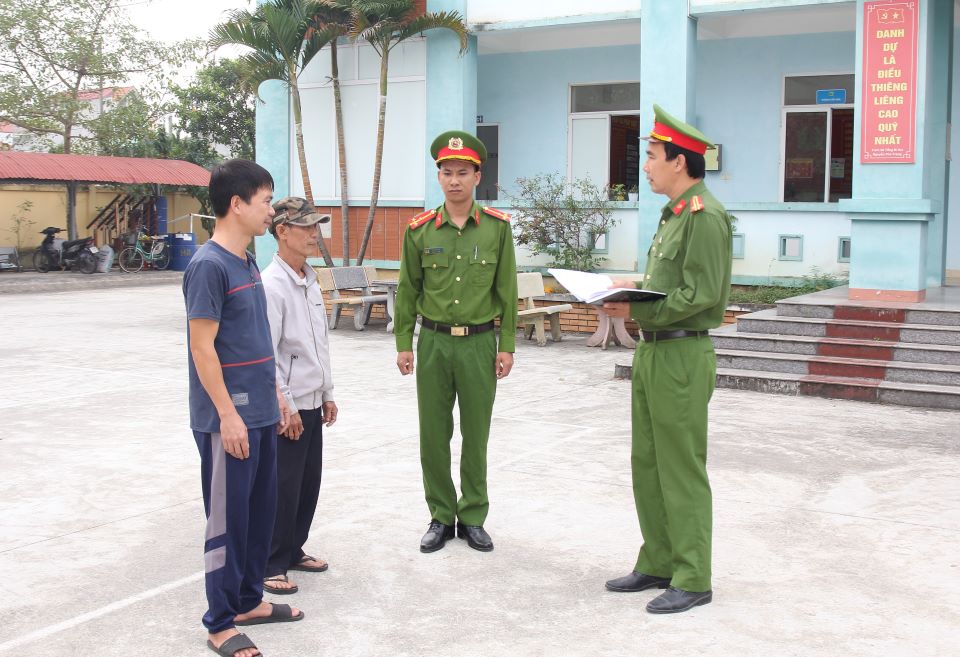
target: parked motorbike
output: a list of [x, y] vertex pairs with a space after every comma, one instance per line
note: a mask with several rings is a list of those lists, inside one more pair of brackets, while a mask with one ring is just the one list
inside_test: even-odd
[[34, 267], [38, 272], [45, 273], [53, 269], [63, 269], [67, 268], [91, 275], [97, 269], [97, 261], [96, 254], [98, 250], [94, 243], [94, 238], [90, 237], [64, 242], [58, 250], [54, 245], [56, 234], [64, 230], [57, 227], [47, 227], [40, 233], [46, 235], [33, 259]]

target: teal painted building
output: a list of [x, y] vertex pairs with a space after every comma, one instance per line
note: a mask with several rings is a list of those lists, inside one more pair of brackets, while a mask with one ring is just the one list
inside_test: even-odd
[[[610, 271], [640, 272], [663, 200], [650, 192], [642, 173], [644, 145], [638, 138], [650, 130], [653, 102], [694, 123], [722, 147], [705, 182], [738, 218], [733, 282], [793, 281], [817, 271], [849, 278], [851, 297], [918, 301], [927, 288], [943, 286], [960, 270], [960, 172], [952, 170], [950, 129], [958, 114], [957, 0], [850, 1], [824, 0], [547, 0], [519, 3], [508, 0], [427, 0], [429, 11], [459, 10], [470, 28], [470, 50], [461, 57], [454, 37], [438, 31], [404, 43], [392, 53], [380, 206], [385, 209], [366, 260], [382, 267], [398, 267], [398, 237], [408, 217], [441, 201], [427, 147], [435, 134], [453, 128], [477, 132], [492, 155], [477, 197], [507, 211], [516, 179], [545, 172], [638, 188], [638, 198], [617, 203], [617, 224], [599, 245]], [[871, 102], [863, 93], [867, 67], [862, 52], [873, 35], [867, 12], [906, 6], [915, 16], [916, 67], [906, 69], [915, 90], [914, 155], [908, 163], [862, 163], [863, 118]], [[352, 242], [358, 245], [371, 185], [377, 102], [377, 57], [369, 47], [361, 43], [341, 47]], [[339, 256], [339, 183], [328, 60], [322, 53], [303, 76], [304, 131], [316, 203], [334, 212], [332, 252]], [[275, 174], [279, 193], [302, 193], [286, 91], [277, 83], [266, 84], [258, 111], [258, 158]], [[546, 262], [520, 251], [521, 265], [538, 266]], [[269, 236], [257, 245], [261, 259], [274, 247]]]

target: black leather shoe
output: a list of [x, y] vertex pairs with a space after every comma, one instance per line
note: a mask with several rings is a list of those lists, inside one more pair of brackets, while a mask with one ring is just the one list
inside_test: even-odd
[[675, 588], [670, 586], [666, 591], [646, 605], [646, 609], [649, 613], [658, 614], [678, 613], [686, 611], [696, 606], [708, 604], [712, 601], [712, 591], [700, 592], [690, 592]]
[[605, 585], [607, 590], [618, 592], [638, 592], [653, 588], [664, 589], [668, 587], [671, 580], [668, 578], [657, 577], [634, 571], [625, 576], [607, 581]]
[[454, 527], [442, 523], [436, 520], [432, 520], [427, 531], [421, 540], [420, 551], [426, 553], [434, 552], [443, 548], [447, 540], [454, 538]]
[[476, 550], [485, 552], [492, 551], [494, 547], [491, 537], [488, 534], [481, 526], [468, 526], [459, 521], [456, 526], [457, 532], [457, 536], [462, 539], [465, 539], [470, 547]]

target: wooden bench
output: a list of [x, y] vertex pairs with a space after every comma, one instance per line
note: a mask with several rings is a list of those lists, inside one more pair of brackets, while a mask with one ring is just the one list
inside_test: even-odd
[[[372, 266], [349, 266], [317, 269], [318, 281], [321, 291], [329, 293], [332, 310], [328, 325], [332, 329], [337, 328], [343, 306], [347, 305], [353, 307], [354, 326], [356, 330], [362, 331], [369, 320], [373, 304], [388, 304], [388, 295], [371, 293], [371, 284], [376, 275], [376, 268]], [[347, 290], [360, 290], [360, 296], [341, 297], [340, 292]]]
[[525, 338], [530, 339], [536, 333], [538, 345], [542, 347], [546, 345], [545, 320], [549, 318], [552, 341], [560, 341], [562, 337], [560, 323], [560, 313], [572, 310], [572, 304], [561, 304], [537, 307], [534, 302], [534, 298], [545, 294], [542, 276], [538, 271], [531, 273], [518, 273], [517, 277], [518, 285], [518, 297], [523, 300], [523, 308], [518, 311], [518, 319], [524, 329]]

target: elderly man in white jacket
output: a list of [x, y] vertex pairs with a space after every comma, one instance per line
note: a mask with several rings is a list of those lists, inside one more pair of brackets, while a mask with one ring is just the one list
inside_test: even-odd
[[330, 215], [319, 215], [312, 204], [301, 198], [288, 197], [274, 204], [275, 215], [270, 230], [278, 242], [278, 253], [261, 274], [268, 305], [268, 317], [275, 351], [277, 380], [292, 414], [288, 428], [279, 434], [277, 449], [278, 498], [276, 520], [270, 555], [265, 573], [264, 590], [276, 594], [293, 594], [299, 587], [287, 577], [288, 570], [323, 572], [329, 567], [326, 562], [303, 552], [317, 505], [322, 473], [322, 426], [331, 426], [337, 420], [338, 408], [333, 399], [333, 384], [328, 346], [327, 317], [316, 274], [305, 260], [317, 250], [319, 224], [330, 221]]

